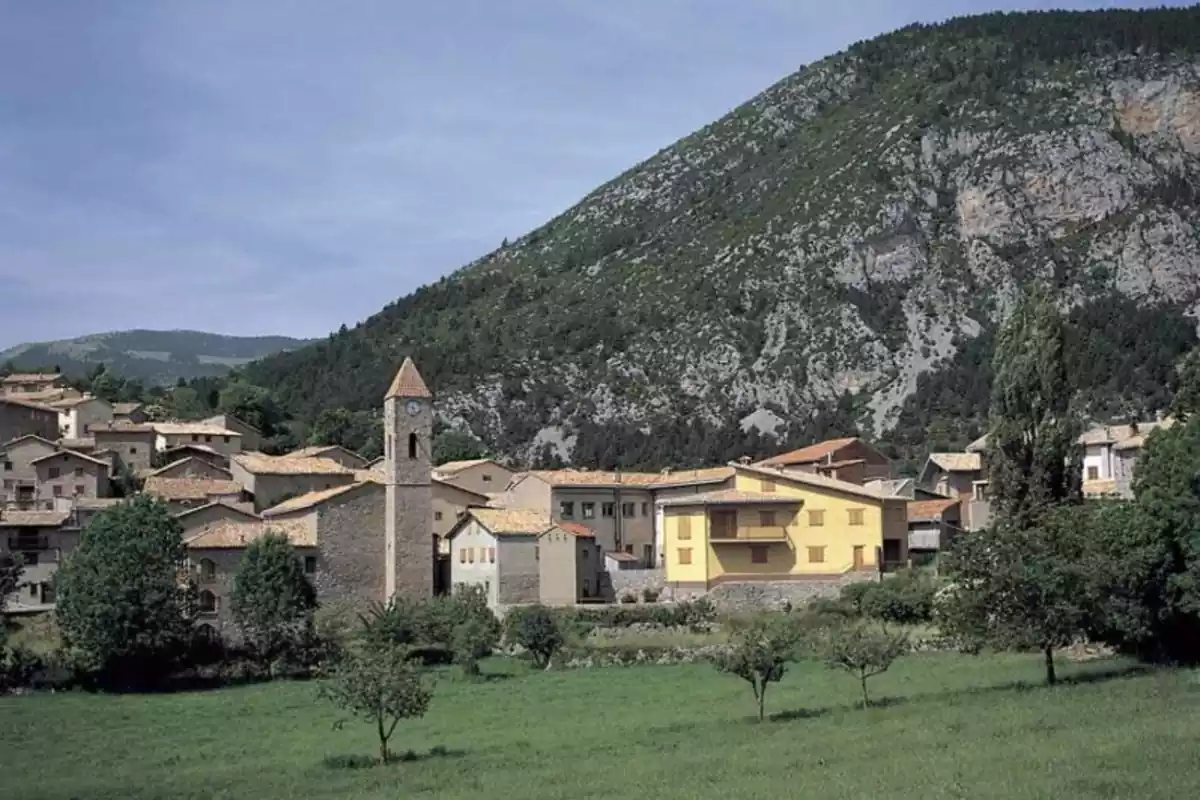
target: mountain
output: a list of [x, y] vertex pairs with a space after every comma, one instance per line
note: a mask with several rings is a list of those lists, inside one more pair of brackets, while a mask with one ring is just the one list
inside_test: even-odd
[[470, 429], [495, 451], [534, 461], [566, 460], [602, 466], [710, 461], [855, 429], [883, 438], [902, 458], [930, 445], [959, 447], [979, 431], [986, 413], [992, 333], [1023, 284], [1036, 278], [1052, 286], [1079, 326], [1068, 355], [1081, 402], [1096, 416], [1149, 413], [1169, 400], [1177, 357], [1196, 343], [1194, 316], [1200, 304], [1200, 7], [1165, 10], [994, 14], [899, 30], [801, 69], [727, 115], [599, 188], [551, 222], [315, 345], [248, 365], [249, 378], [273, 389], [300, 419], [310, 420], [324, 408], [375, 409], [402, 357], [412, 354], [435, 392], [445, 421]]
[[73, 339], [22, 344], [0, 352], [0, 365], [11, 363], [15, 369], [36, 369], [57, 366], [68, 375], [88, 374], [100, 363], [125, 378], [139, 379], [148, 384], [174, 384], [178, 379], [226, 375], [232, 368], [269, 355], [302, 347], [310, 341], [281, 336], [239, 337], [193, 331], [165, 331], [132, 330], [89, 335]]

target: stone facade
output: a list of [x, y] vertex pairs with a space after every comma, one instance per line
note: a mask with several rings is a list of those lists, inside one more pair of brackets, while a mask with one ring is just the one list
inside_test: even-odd
[[[377, 484], [365, 483], [323, 503], [310, 511], [288, 516], [294, 519], [315, 515], [316, 541], [320, 549], [320, 566], [314, 582], [320, 603], [342, 603], [363, 612], [374, 603], [386, 601], [385, 584], [384, 489]], [[429, 564], [429, 552], [425, 561]]]
[[410, 359], [406, 359], [384, 400], [385, 458], [383, 469], [386, 485], [386, 552], [385, 597], [396, 595], [413, 598], [426, 598], [433, 594], [433, 508], [431, 482], [433, 413], [432, 396]]
[[190, 456], [170, 464], [154, 472], [155, 477], [172, 478], [202, 478], [218, 480], [231, 480], [232, 476], [230, 471], [194, 456]]
[[27, 436], [18, 440], [10, 442], [0, 448], [0, 501], [17, 502], [26, 507], [31, 508], [37, 504], [37, 470], [34, 461], [57, 451], [57, 445], [42, 438], [34, 436]]
[[38, 500], [51, 501], [57, 498], [73, 498], [78, 497], [99, 498], [109, 496], [109, 468], [107, 464], [79, 454], [67, 451], [61, 451], [41, 458], [33, 465], [36, 472]]
[[661, 568], [608, 571], [608, 577], [614, 599], [618, 599], [627, 594], [632, 594], [641, 599], [643, 590], [647, 589], [663, 591], [665, 584], [665, 570]]
[[732, 581], [720, 583], [707, 590], [703, 584], [666, 584], [661, 599], [679, 601], [708, 597], [721, 611], [734, 612], [779, 608], [788, 605], [797, 606], [820, 597], [835, 597], [844, 586], [858, 582], [879, 580], [879, 574], [871, 569], [839, 575], [805, 577], [800, 580], [774, 581]]
[[55, 410], [38, 406], [18, 400], [12, 400], [0, 397], [0, 444], [27, 435], [35, 435], [50, 440], [56, 440], [59, 435], [59, 416]]
[[152, 467], [154, 462], [156, 435], [152, 427], [139, 425], [95, 425], [89, 433], [95, 440], [96, 450], [110, 450], [118, 461], [134, 473], [149, 471]]

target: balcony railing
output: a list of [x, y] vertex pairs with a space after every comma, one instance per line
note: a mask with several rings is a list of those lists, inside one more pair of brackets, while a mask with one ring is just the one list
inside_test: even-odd
[[713, 543], [763, 542], [780, 542], [788, 540], [786, 529], [782, 526], [742, 526], [733, 531], [713, 531], [710, 538]]

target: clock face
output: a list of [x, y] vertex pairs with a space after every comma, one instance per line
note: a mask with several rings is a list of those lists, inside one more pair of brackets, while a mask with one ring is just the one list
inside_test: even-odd
[[411, 416], [415, 416], [421, 412], [422, 406], [419, 400], [409, 400], [406, 405], [406, 411]]

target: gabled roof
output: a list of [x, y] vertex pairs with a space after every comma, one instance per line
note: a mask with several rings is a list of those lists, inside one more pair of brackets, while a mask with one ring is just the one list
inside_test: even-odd
[[17, 510], [0, 512], [0, 527], [61, 527], [70, 517], [70, 511], [34, 511]]
[[986, 451], [988, 446], [988, 437], [986, 434], [973, 441], [965, 448], [968, 453], [981, 453]]
[[255, 452], [232, 455], [232, 461], [247, 471], [253, 474], [286, 475], [353, 475], [354, 471], [330, 459], [309, 457], [273, 456], [262, 453]]
[[935, 499], [933, 500], [916, 500], [908, 502], [907, 507], [908, 519], [911, 521], [940, 519], [946, 511], [959, 505], [960, 501], [956, 499]]
[[9, 449], [13, 446], [26, 442], [28, 440], [32, 440], [56, 450], [60, 449], [59, 444], [34, 434], [27, 434], [0, 444], [0, 450], [5, 450]]
[[95, 439], [90, 437], [76, 438], [64, 438], [59, 439], [57, 443], [62, 449], [72, 450], [91, 449], [95, 447]]
[[578, 538], [595, 538], [594, 531], [581, 523], [573, 522], [559, 522], [547, 529], [543, 534], [551, 531], [557, 528], [572, 534]]
[[735, 471], [730, 465], [705, 468], [677, 470], [673, 469], [662, 471], [652, 487], [656, 489], [694, 485], [721, 483], [733, 477]]
[[813, 473], [795, 472], [786, 472], [776, 469], [754, 465], [732, 464], [735, 469], [748, 472], [780, 481], [798, 483], [818, 489], [824, 489], [861, 497], [881, 502], [892, 499], [858, 484], [831, 478]]
[[124, 502], [125, 498], [118, 498], [106, 497], [102, 498], [88, 497], [81, 497], [72, 498], [72, 503], [75, 509], [94, 511], [106, 509]]
[[143, 407], [143, 403], [133, 402], [119, 402], [112, 404], [114, 414], [121, 415], [129, 415]]
[[774, 456], [756, 463], [757, 466], [776, 466], [795, 465], [811, 463], [825, 458], [840, 449], [854, 442], [859, 440], [857, 436], [837, 439], [827, 440], [795, 450]]
[[480, 458], [467, 460], [451, 461], [435, 466], [435, 471], [448, 474], [454, 474], [478, 465], [490, 463], [502, 468], [507, 469], [508, 468], [491, 458]]
[[216, 424], [204, 422], [158, 422], [150, 424], [156, 433], [164, 436], [187, 435], [204, 435], [238, 437], [242, 437], [242, 433], [225, 428], [223, 424]]
[[155, 433], [155, 429], [150, 423], [134, 423], [118, 421], [107, 423], [97, 423], [89, 426], [89, 431], [93, 436], [97, 433]]
[[261, 430], [243, 419], [235, 415], [227, 413], [220, 413], [204, 419], [200, 421], [207, 424], [214, 424], [222, 426], [227, 426], [230, 419], [239, 425], [261, 435]]
[[48, 406], [38, 403], [21, 399], [8, 395], [0, 395], [0, 404], [4, 404], [22, 407], [46, 413], [58, 414], [56, 410]]
[[241, 516], [247, 521], [261, 519], [258, 515], [244, 508], [240, 508], [232, 504], [218, 500], [209, 503], [182, 511], [174, 515], [177, 519], [182, 519], [215, 507], [221, 507]]
[[65, 449], [59, 449], [54, 452], [32, 460], [28, 463], [34, 464], [61, 456], [65, 456], [74, 458], [107, 468], [111, 466], [109, 462], [71, 450]]
[[606, 558], [619, 562], [638, 562], [641, 560], [638, 557], [630, 553], [626, 553], [621, 551], [611, 551], [604, 554]]
[[96, 402], [111, 406], [112, 405], [102, 398], [97, 397], [93, 395], [84, 395], [74, 398], [65, 398], [53, 401], [49, 403], [52, 407], [64, 409], [73, 408], [85, 403]]
[[948, 453], [930, 453], [928, 459], [944, 471], [951, 472], [967, 472], [978, 471], [982, 469], [982, 459], [979, 452]]
[[7, 384], [44, 382], [52, 382], [62, 379], [62, 373], [13, 373], [1, 379], [0, 383]]
[[385, 395], [385, 399], [398, 398], [432, 398], [432, 394], [427, 387], [410, 356], [406, 357]]
[[306, 524], [287, 521], [254, 521], [242, 522], [230, 520], [220, 520], [205, 527], [184, 541], [185, 546], [190, 549], [239, 549], [269, 533], [278, 533], [286, 536], [291, 544], [296, 547], [316, 547], [315, 535]]
[[228, 460], [226, 456], [215, 449], [209, 446], [196, 442], [185, 442], [174, 446], [169, 447], [163, 451], [164, 455], [174, 453], [185, 450], [195, 450], [210, 455], [217, 456], [223, 459]]
[[189, 462], [194, 462], [202, 464], [209, 469], [217, 470], [226, 474], [232, 481], [232, 474], [227, 470], [222, 467], [217, 466], [194, 456], [188, 456], [173, 461], [162, 467], [153, 470], [147, 473], [145, 477], [155, 477]]
[[145, 482], [144, 493], [168, 500], [184, 501], [189, 500], [204, 500], [217, 496], [241, 495], [242, 487], [237, 482], [230, 480], [199, 478], [176, 478], [148, 477]]
[[647, 473], [615, 471], [596, 471], [566, 468], [558, 470], [531, 470], [517, 477], [534, 477], [554, 487], [568, 486], [585, 487], [611, 487], [648, 488], [660, 477], [660, 473]]
[[753, 505], [757, 504], [778, 505], [800, 505], [803, 500], [785, 495], [745, 491], [733, 489], [724, 489], [715, 491], [684, 496], [662, 500], [659, 504], [665, 507], [681, 507], [703, 505]]
[[473, 519], [494, 535], [498, 536], [509, 535], [539, 535], [553, 526], [548, 511], [527, 508], [509, 509], [469, 508], [446, 536], [452, 537], [465, 526], [466, 522]]
[[375, 481], [363, 481], [311, 492], [291, 498], [261, 512], [263, 517], [268, 517], [310, 509], [346, 494], [366, 486], [380, 486]]

